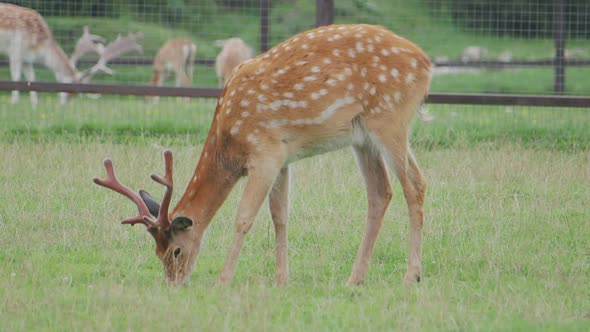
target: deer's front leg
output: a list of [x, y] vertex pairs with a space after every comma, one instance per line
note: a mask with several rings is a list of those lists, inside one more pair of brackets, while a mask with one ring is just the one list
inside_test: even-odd
[[275, 230], [275, 282], [276, 286], [283, 286], [287, 284], [289, 272], [288, 269], [288, 256], [287, 252], [288, 244], [287, 228], [289, 209], [289, 196], [290, 170], [288, 166], [282, 169], [269, 195], [269, 206]]
[[280, 171], [280, 166], [277, 167], [273, 162], [260, 162], [248, 168], [248, 178], [247, 183], [239, 204], [236, 217], [236, 229], [232, 245], [221, 272], [216, 282], [216, 285], [225, 285], [230, 283], [233, 277], [237, 263], [238, 258], [246, 235], [253, 224], [260, 208], [271, 188]]
[[[20, 59], [20, 54], [18, 54], [9, 57], [11, 77], [12, 81], [20, 81], [21, 75], [22, 62]], [[18, 90], [14, 90], [13, 92], [12, 90], [11, 100], [11, 104], [15, 104], [18, 103], [19, 97], [19, 92]]]
[[[32, 63], [23, 63], [22, 66], [23, 72], [27, 81], [32, 82], [36, 81], [35, 80], [35, 74], [34, 70], [33, 65]], [[33, 91], [30, 91], [30, 96], [32, 107], [34, 108], [38, 105], [38, 101], [37, 92]]]

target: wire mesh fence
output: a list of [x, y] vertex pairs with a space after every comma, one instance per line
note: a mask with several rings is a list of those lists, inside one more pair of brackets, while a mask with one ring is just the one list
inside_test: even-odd
[[[320, 18], [316, 16], [321, 5], [332, 4], [321, 10], [335, 23], [360, 23], [381, 24], [420, 45], [437, 65], [431, 93], [496, 93], [589, 96], [590, 90], [590, 2], [581, 0], [517, 0], [508, 2], [499, 0], [472, 1], [460, 0], [422, 0], [416, 1], [384, 0], [236, 0], [80, 1], [68, 0], [62, 1], [32, 0], [7, 2], [36, 10], [45, 20], [57, 42], [69, 57], [73, 54], [86, 26], [90, 33], [104, 38], [101, 42], [106, 50], [120, 36], [125, 39], [129, 34], [142, 33], [137, 40], [142, 49], [132, 48], [108, 58], [107, 66], [113, 72], [98, 71], [86, 83], [129, 85], [147, 85], [154, 82], [154, 62], [161, 47], [171, 40], [180, 38], [191, 41], [195, 45], [194, 64], [191, 87], [218, 88], [221, 80], [216, 71], [215, 61], [222, 49], [221, 39], [241, 38], [255, 55], [297, 33], [314, 27]], [[66, 107], [107, 108], [123, 112], [131, 108], [148, 112], [156, 107], [139, 96], [104, 96], [81, 94]], [[23, 92], [18, 107], [11, 108], [12, 97], [10, 91], [0, 91], [0, 106], [4, 111], [37, 114], [27, 101]], [[99, 60], [98, 52], [87, 51], [76, 63], [80, 71], [92, 69]], [[59, 109], [57, 95], [53, 92], [41, 94], [38, 109]], [[0, 80], [11, 80], [9, 63], [6, 48], [0, 52]], [[35, 64], [36, 80], [54, 82], [54, 73], [41, 64]], [[168, 57], [183, 55], [179, 61], [184, 65], [190, 60], [185, 54], [190, 46], [169, 51]], [[171, 72], [164, 82], [165, 86], [186, 85]], [[177, 106], [179, 99], [173, 97], [165, 103]], [[19, 117], [3, 115], [6, 122]], [[7, 37], [1, 37], [0, 47], [6, 43]], [[0, 23], [8, 20], [0, 14]]]

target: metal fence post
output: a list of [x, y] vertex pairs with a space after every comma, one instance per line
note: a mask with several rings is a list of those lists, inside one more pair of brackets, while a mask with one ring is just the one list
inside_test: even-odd
[[566, 0], [554, 0], [553, 5], [553, 26], [555, 45], [555, 57], [554, 62], [555, 68], [554, 89], [554, 93], [560, 95], [564, 93], [565, 87], [565, 4]]
[[316, 27], [333, 24], [334, 20], [334, 0], [316, 0]]
[[262, 53], [267, 51], [270, 47], [270, 27], [269, 16], [271, 4], [271, 0], [260, 0], [259, 4], [260, 8], [260, 52]]

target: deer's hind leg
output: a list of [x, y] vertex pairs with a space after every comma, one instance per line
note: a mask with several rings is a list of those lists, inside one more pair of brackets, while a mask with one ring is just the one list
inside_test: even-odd
[[400, 126], [398, 130], [387, 130], [387, 128], [378, 128], [380, 124], [375, 124], [376, 129], [372, 130], [373, 135], [377, 139], [386, 161], [395, 172], [401, 184], [407, 205], [409, 210], [410, 222], [410, 233], [409, 246], [408, 269], [405, 278], [406, 283], [420, 282], [420, 278], [422, 262], [422, 233], [424, 214], [423, 208], [426, 188], [426, 183], [415, 159], [409, 147], [408, 136], [408, 125]]
[[381, 155], [369, 142], [363, 146], [353, 146], [353, 149], [359, 169], [364, 179], [367, 191], [368, 208], [366, 224], [362, 241], [359, 248], [352, 271], [351, 275], [348, 281], [348, 285], [355, 285], [362, 284], [365, 279], [376, 240], [383, 223], [383, 218], [392, 196], [388, 173]]
[[275, 230], [275, 284], [278, 286], [283, 286], [287, 284], [288, 280], [288, 256], [287, 251], [288, 245], [287, 226], [288, 222], [289, 206], [290, 167], [286, 166], [281, 171], [275, 182], [273, 187], [269, 195], [269, 204], [271, 215]]

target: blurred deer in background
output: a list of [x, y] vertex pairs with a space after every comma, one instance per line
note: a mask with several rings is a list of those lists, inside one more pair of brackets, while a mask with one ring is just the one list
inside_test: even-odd
[[124, 224], [144, 224], [156, 242], [156, 253], [164, 267], [167, 283], [173, 286], [187, 282], [200, 252], [203, 235], [214, 216], [240, 178], [248, 177], [236, 214], [236, 225], [232, 244], [216, 284], [223, 285], [231, 282], [245, 238], [267, 196], [275, 231], [275, 283], [282, 286], [288, 282], [287, 232], [291, 163], [304, 158], [351, 146], [367, 189], [368, 210], [364, 234], [348, 282], [349, 286], [364, 283], [375, 242], [383, 223], [384, 215], [392, 197], [389, 170], [396, 174], [402, 187], [410, 216], [408, 268], [405, 278], [406, 283], [419, 282], [421, 273], [423, 212], [426, 184], [409, 144], [410, 123], [416, 112], [423, 121], [429, 117], [421, 105], [428, 93], [432, 72], [430, 58], [416, 45], [382, 27], [360, 24], [323, 27], [296, 35], [255, 58], [240, 65], [222, 91], [200, 159], [184, 193], [174, 208], [169, 212], [173, 188], [173, 167], [172, 152], [164, 151], [165, 176], [152, 175], [152, 179], [166, 187], [161, 205], [143, 190], [137, 194], [116, 179], [112, 160], [105, 159], [106, 179], [93, 179], [98, 185], [114, 190], [132, 200], [138, 207], [139, 215], [123, 220]]
[[[162, 86], [168, 75], [173, 71], [176, 81], [176, 86], [189, 87], [192, 85], [195, 58], [197, 47], [191, 40], [183, 38], [176, 38], [168, 41], [158, 50], [153, 62], [153, 74], [149, 83], [152, 86]], [[146, 100], [151, 100], [158, 103], [158, 96], [153, 97], [146, 97]]]
[[222, 49], [216, 58], [215, 64], [216, 72], [218, 78], [219, 88], [223, 87], [229, 80], [235, 68], [243, 62], [252, 58], [253, 56], [253, 51], [241, 38], [231, 38], [229, 39], [216, 41], [216, 46], [221, 47]]
[[[96, 42], [102, 40], [99, 36], [91, 35], [86, 27], [82, 37], [78, 42], [77, 49], [70, 59], [53, 37], [52, 33], [42, 16], [34, 10], [10, 4], [0, 4], [0, 52], [8, 56], [12, 81], [19, 81], [21, 77], [21, 69], [28, 81], [35, 81], [34, 62], [41, 62], [54, 72], [57, 81], [61, 83], [74, 83], [87, 82], [95, 74], [100, 71], [111, 73], [113, 72], [105, 66], [107, 61], [126, 52], [138, 49], [136, 41], [140, 35], [132, 34], [115, 44], [112, 43], [105, 47]], [[82, 73], [76, 69], [76, 62], [80, 56], [89, 51], [100, 53], [100, 57], [97, 64], [88, 71]], [[31, 90], [30, 95], [32, 105], [36, 106], [38, 102], [37, 93]], [[19, 99], [19, 91], [13, 91], [11, 101], [15, 105]], [[67, 100], [67, 93], [60, 93], [60, 100], [63, 105]]]

